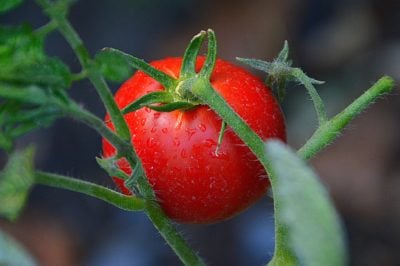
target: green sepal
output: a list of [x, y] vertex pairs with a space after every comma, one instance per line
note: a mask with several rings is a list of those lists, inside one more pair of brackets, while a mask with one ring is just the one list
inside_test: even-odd
[[142, 71], [154, 79], [159, 82], [168, 90], [172, 90], [176, 84], [176, 80], [172, 77], [159, 70], [158, 70], [143, 60], [132, 56], [116, 49], [112, 48], [103, 48], [102, 53], [108, 53], [113, 56], [120, 59], [113, 59], [116, 60], [123, 60], [127, 63], [134, 68]]
[[[323, 84], [324, 82], [309, 77], [299, 68], [292, 67], [292, 61], [288, 59], [289, 52], [288, 43], [289, 42], [285, 41], [284, 46], [278, 55], [276, 59], [271, 62], [269, 62], [257, 59], [242, 58], [238, 57], [236, 59], [241, 62], [246, 64], [256, 69], [267, 73], [266, 84], [277, 91], [279, 101], [282, 101], [285, 94], [285, 89], [288, 82], [296, 82], [304, 85], [306, 82], [312, 84]], [[302, 75], [299, 74], [301, 71]]]
[[223, 140], [223, 137], [225, 133], [226, 127], [227, 125], [225, 121], [222, 121], [221, 124], [221, 128], [219, 133], [218, 142], [217, 140], [217, 145], [215, 153], [218, 154], [219, 150]]
[[171, 112], [177, 110], [186, 110], [190, 109], [194, 107], [194, 105], [190, 103], [182, 101], [176, 101], [178, 102], [173, 102], [161, 105], [148, 105], [147, 107], [153, 110], [160, 112]]
[[164, 91], [159, 91], [155, 92], [152, 92], [145, 95], [141, 97], [132, 103], [126, 106], [122, 111], [123, 115], [128, 113], [133, 112], [143, 107], [151, 105], [157, 103], [169, 103], [173, 101], [174, 100], [172, 95], [168, 92]]
[[199, 76], [209, 81], [213, 70], [215, 66], [217, 53], [217, 43], [215, 34], [213, 30], [209, 29], [207, 32], [208, 38], [208, 49], [206, 59], [204, 64], [202, 68], [199, 73]]
[[34, 147], [29, 147], [24, 150], [15, 152], [10, 155], [9, 160], [4, 168], [0, 173], [0, 215], [13, 222], [18, 217], [24, 206], [30, 190], [34, 183], [34, 167], [33, 163], [34, 151]]
[[293, 82], [302, 84], [305, 87], [313, 102], [318, 119], [320, 125], [324, 124], [328, 119], [323, 102], [313, 84], [321, 85], [325, 82], [311, 78], [304, 73], [301, 68], [292, 67], [292, 62], [288, 58], [289, 50], [287, 42], [285, 40], [284, 46], [277, 57], [273, 62], [269, 62], [257, 59], [239, 58], [238, 56], [236, 59], [241, 62], [246, 64], [254, 68], [267, 73], [265, 83], [276, 91], [278, 100], [282, 102], [286, 94], [286, 86], [288, 82]]
[[200, 48], [203, 43], [206, 33], [205, 31], [201, 31], [201, 32], [193, 37], [188, 46], [183, 57], [182, 66], [180, 72], [180, 79], [185, 79], [190, 77], [196, 74], [195, 69], [195, 65], [196, 61]]

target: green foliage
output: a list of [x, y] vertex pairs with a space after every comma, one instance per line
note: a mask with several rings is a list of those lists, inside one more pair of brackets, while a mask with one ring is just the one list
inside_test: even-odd
[[9, 11], [14, 8], [21, 4], [24, 1], [22, 0], [1, 0], [0, 3], [0, 14]]
[[63, 90], [71, 85], [71, 74], [68, 68], [63, 62], [56, 58], [52, 58], [47, 56], [44, 51], [44, 42], [43, 38], [34, 32], [29, 25], [24, 24], [16, 27], [4, 26], [0, 26], [0, 96], [8, 100], [0, 100], [0, 148], [10, 151], [13, 145], [14, 140], [24, 134], [36, 128], [50, 125], [55, 118], [59, 116], [59, 111], [53, 106], [49, 105], [49, 99], [53, 98], [65, 102], [67, 98]]
[[121, 82], [129, 78], [132, 74], [133, 70], [129, 63], [123, 58], [115, 55], [105, 50], [103, 50], [96, 54], [95, 59], [96, 64], [97, 63], [98, 67], [104, 76], [106, 78], [111, 81], [117, 82]]
[[[346, 265], [347, 259], [346, 247], [339, 217], [327, 192], [314, 172], [292, 151], [285, 145], [278, 141], [270, 141], [266, 143], [266, 153], [271, 162], [271, 167], [270, 176], [274, 191], [275, 210], [276, 222], [284, 225], [286, 230], [278, 232], [276, 238], [285, 237], [290, 247], [297, 258], [300, 265], [315, 266], [337, 266]], [[268, 265], [281, 265], [279, 262], [282, 258], [277, 257]], [[279, 249], [275, 251], [279, 255]]]
[[14, 141], [19, 137], [37, 128], [49, 126], [59, 115], [59, 110], [53, 106], [43, 105], [37, 106], [17, 100], [8, 100], [0, 105], [0, 148], [10, 152], [12, 150]]
[[0, 173], [0, 215], [12, 221], [18, 217], [25, 203], [29, 191], [34, 183], [34, 169], [33, 162], [34, 150], [31, 146], [25, 149], [25, 150], [12, 153], [6, 166]]
[[63, 62], [56, 58], [52, 58], [47, 56], [44, 51], [44, 39], [38, 35], [27, 25], [22, 25], [17, 27], [0, 27], [0, 81], [16, 84], [34, 84], [56, 88], [68, 88], [71, 83], [71, 75], [68, 67]]
[[22, 266], [33, 266], [37, 265], [30, 255], [23, 249], [19, 243], [18, 243], [4, 232], [0, 231], [0, 265], [5, 266], [11, 266], [15, 265]]

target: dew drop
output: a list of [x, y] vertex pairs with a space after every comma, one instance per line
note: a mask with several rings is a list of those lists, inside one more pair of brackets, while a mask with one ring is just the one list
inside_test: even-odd
[[146, 122], [146, 118], [142, 118], [140, 121], [140, 125], [143, 126], [144, 126]]
[[207, 128], [206, 129], [206, 125], [202, 124], [201, 122], [198, 126], [198, 129], [199, 127], [200, 131], [205, 132]]
[[154, 138], [148, 138], [146, 142], [146, 143], [149, 148], [153, 148], [156, 144], [156, 140], [155, 142]]
[[189, 141], [196, 132], [196, 129], [194, 128], [190, 128], [186, 129], [186, 131], [188, 135], [188, 136]]
[[163, 128], [161, 131], [165, 134], [169, 133], [168, 132], [168, 128]]
[[225, 152], [217, 151], [219, 152], [214, 151], [213, 150], [210, 154], [212, 158], [214, 158], [227, 161], [228, 159], [229, 161], [229, 157], [227, 153]]
[[148, 113], [152, 112], [151, 111], [151, 109], [147, 107], [144, 107], [144, 110]]
[[173, 143], [174, 146], [179, 147], [180, 145], [180, 140], [178, 138], [174, 138]]
[[158, 119], [160, 117], [161, 113], [157, 112], [156, 111], [153, 115], [154, 119]]
[[155, 133], [157, 130], [157, 128], [155, 127], [153, 127], [150, 132], [153, 133]]
[[217, 142], [212, 139], [205, 139], [203, 142], [205, 147], [211, 148], [212, 147], [217, 145]]
[[182, 149], [181, 154], [182, 159], [183, 158], [187, 158], [188, 154], [187, 156], [187, 151], [184, 149]]

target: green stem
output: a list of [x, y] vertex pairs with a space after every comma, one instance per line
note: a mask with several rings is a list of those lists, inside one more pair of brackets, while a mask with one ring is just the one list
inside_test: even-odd
[[[209, 81], [203, 79], [199, 79], [192, 88], [192, 93], [196, 96], [203, 100], [205, 104], [206, 104], [221, 116], [222, 118], [248, 146], [258, 158], [268, 173], [271, 172], [270, 162], [265, 155], [264, 148], [264, 143], [262, 140], [240, 117], [210, 85]], [[287, 230], [280, 222], [276, 220], [275, 225], [276, 240], [275, 241], [275, 255], [280, 258], [279, 261], [283, 265], [293, 265], [295, 260], [292, 252], [288, 245], [286, 238]], [[275, 184], [275, 180], [271, 178], [272, 190], [274, 190]], [[274, 204], [275, 211], [277, 214], [279, 208], [278, 204]]]
[[[308, 79], [304, 79], [303, 81], [303, 85], [304, 85], [307, 91], [310, 96], [314, 106], [318, 119], [319, 124], [320, 126], [324, 124], [328, 119], [323, 101], [315, 88], [312, 84]], [[301, 69], [298, 70], [302, 73], [303, 73]]]
[[[89, 54], [78, 35], [64, 16], [58, 12], [56, 8], [52, 9], [52, 4], [47, 0], [37, 0], [40, 6], [42, 6], [50, 17], [57, 22], [58, 28], [73, 49], [92, 83], [95, 87], [107, 110], [116, 129], [117, 135], [124, 141], [130, 141], [130, 132], [122, 114], [115, 102], [112, 94], [100, 72], [90, 58]], [[146, 197], [146, 212], [154, 225], [183, 262], [187, 265], [203, 265], [201, 258], [196, 255], [186, 243], [169, 221], [162, 210], [156, 202], [154, 193], [146, 178], [140, 178], [138, 182], [141, 187], [149, 189], [144, 193]], [[132, 168], [136, 165], [136, 170], [140, 170], [144, 173], [142, 164], [132, 146], [127, 149], [125, 146], [118, 149], [119, 154], [126, 157]], [[102, 133], [108, 134], [112, 137], [98, 122], [94, 117], [80, 113], [74, 113], [77, 110], [71, 110], [75, 115], [76, 114], [75, 118], [82, 119], [88, 124], [92, 126]], [[168, 76], [163, 73], [162, 78], [171, 86], [173, 80]], [[132, 65], [138, 64], [142, 66], [144, 62], [135, 59], [132, 59]], [[113, 142], [118, 142], [116, 138]]]
[[334, 117], [319, 127], [308, 141], [298, 151], [298, 155], [305, 160], [309, 159], [332, 142], [339, 136], [341, 132], [351, 120], [365, 109], [379, 97], [391, 91], [394, 87], [394, 81], [391, 77], [385, 76], [381, 78], [371, 87], [345, 109]]
[[43, 38], [50, 33], [57, 29], [57, 25], [55, 21], [52, 20], [46, 24], [35, 30], [35, 34], [40, 37]]
[[82, 70], [82, 71], [78, 73], [72, 74], [72, 81], [79, 81], [84, 79], [88, 77], [86, 70]]
[[112, 93], [98, 69], [94, 65], [90, 56], [82, 41], [77, 33], [66, 18], [64, 13], [57, 8], [57, 3], [53, 5], [49, 0], [37, 0], [38, 3], [57, 25], [59, 31], [65, 38], [72, 48], [80, 62], [83, 68], [87, 73], [90, 80], [95, 87], [109, 114], [115, 126], [117, 134], [124, 140], [130, 140], [130, 132], [120, 111], [120, 110], [114, 100]]
[[48, 173], [40, 171], [36, 171], [35, 174], [35, 179], [36, 183], [40, 184], [82, 193], [99, 199], [109, 203], [115, 206], [124, 210], [131, 211], [140, 211], [144, 209], [146, 205], [145, 201], [136, 197], [132, 196], [127, 196], [114, 191], [99, 185], [85, 181], [64, 176], [56, 174]]
[[[144, 175], [144, 170], [141, 163], [140, 165], [136, 165], [135, 173], [139, 175], [135, 177], [138, 184], [141, 190], [142, 196], [146, 199], [146, 203], [145, 210], [147, 215], [152, 222], [155, 227], [180, 259], [185, 265], [205, 265], [201, 258], [191, 249], [182, 237], [176, 230], [171, 222], [166, 216], [161, 208], [157, 202], [154, 192], [152, 188], [147, 180]], [[132, 158], [133, 154], [132, 153], [128, 153], [126, 158], [131, 165], [135, 159]]]
[[176, 230], [168, 219], [163, 214], [159, 206], [151, 201], [147, 201], [146, 209], [146, 213], [157, 229], [164, 238], [179, 257], [182, 262], [186, 265], [194, 266], [199, 265], [206, 265], [199, 256], [186, 244], [184, 239], [181, 236]]
[[66, 115], [70, 116], [75, 119], [79, 121], [84, 123], [98, 132], [102, 136], [108, 140], [115, 148], [119, 150], [123, 150], [127, 149], [131, 147], [130, 141], [125, 141], [123, 140], [105, 125], [103, 121], [93, 114], [82, 107], [73, 102], [67, 106], [61, 105], [57, 106], [62, 109]]
[[[307, 143], [299, 151], [299, 156], [305, 159], [309, 158], [319, 151], [332, 141], [339, 135], [341, 130], [358, 114], [380, 96], [391, 91], [394, 86], [394, 82], [392, 78], [386, 76], [382, 78], [347, 108], [328, 122], [324, 122]], [[192, 93], [201, 99], [222, 117], [225, 121], [256, 155], [267, 171], [271, 173], [270, 163], [263, 150], [263, 141], [249, 127], [229, 106], [218, 93], [215, 92], [208, 81], [204, 80], [200, 80], [192, 86]], [[275, 224], [276, 235], [274, 260], [270, 263], [272, 265], [293, 265], [295, 258], [287, 241], [287, 229], [276, 219]], [[275, 184], [274, 178], [270, 176], [270, 180], [272, 185], [272, 190], [274, 190]], [[274, 204], [275, 212], [278, 212], [280, 208], [278, 204]]]

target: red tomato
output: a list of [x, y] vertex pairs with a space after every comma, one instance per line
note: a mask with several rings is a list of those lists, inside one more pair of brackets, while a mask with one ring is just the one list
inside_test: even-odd
[[[218, 153], [215, 152], [222, 121], [220, 117], [207, 106], [201, 105], [187, 111], [159, 112], [144, 108], [128, 114], [124, 115], [132, 135], [132, 143], [142, 162], [147, 176], [165, 213], [172, 219], [184, 223], [211, 223], [226, 219], [240, 212], [264, 195], [269, 184], [265, 170], [255, 156], [230, 128], [226, 130]], [[286, 139], [284, 120], [281, 110], [270, 89], [265, 86], [261, 80], [245, 70], [228, 62], [218, 59], [211, 77], [211, 85], [262, 139], [275, 138]], [[123, 108], [145, 94], [163, 89], [162, 85], [139, 70], [136, 74], [122, 85], [115, 95], [115, 99], [119, 107]], [[178, 78], [182, 60], [181, 58], [168, 58], [152, 62], [151, 65], [173, 77]], [[108, 158], [116, 153], [114, 148], [104, 139], [103, 144], [103, 155]], [[131, 170], [125, 161], [120, 160], [118, 165], [129, 175]], [[119, 178], [113, 178], [124, 193], [129, 193]], [[197, 72], [202, 67], [205, 58], [199, 57], [196, 64]]]

